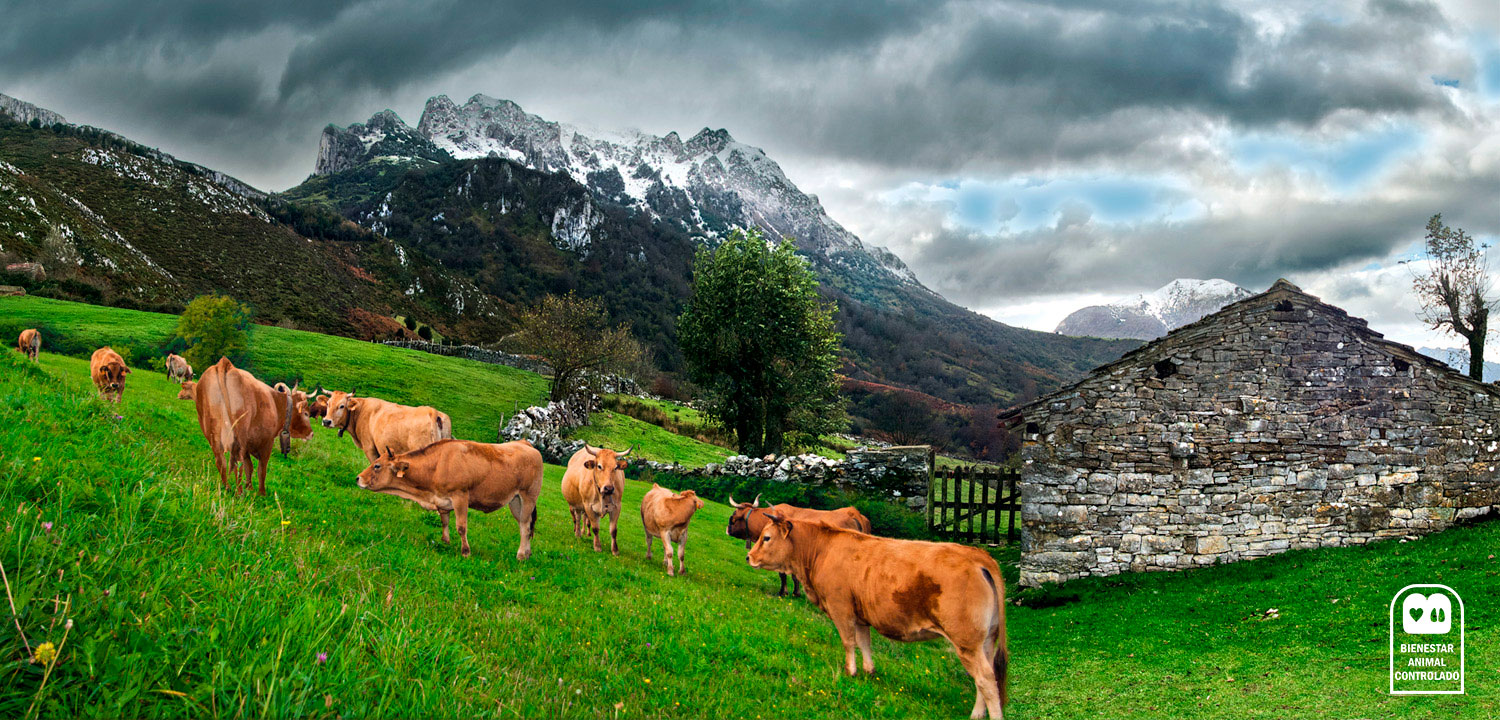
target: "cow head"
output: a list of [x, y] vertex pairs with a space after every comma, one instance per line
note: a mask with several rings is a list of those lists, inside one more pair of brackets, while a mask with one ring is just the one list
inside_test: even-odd
[[309, 439], [312, 435], [312, 428], [309, 416], [310, 411], [308, 397], [306, 393], [294, 387], [289, 392], [293, 402], [292, 406], [293, 412], [289, 427], [291, 436], [298, 439]]
[[697, 497], [695, 490], [685, 490], [678, 494], [683, 499], [690, 500], [692, 503], [695, 509], [701, 509], [704, 505], [704, 501]]
[[131, 371], [122, 362], [112, 361], [103, 365], [99, 370], [104, 381], [104, 389], [111, 392], [123, 390], [125, 378]]
[[181, 383], [181, 389], [177, 396], [177, 399], [184, 400], [195, 400], [195, 394], [196, 382], [190, 380]]
[[729, 536], [745, 540], [751, 540], [748, 522], [750, 513], [755, 509], [760, 507], [760, 495], [758, 494], [752, 503], [736, 503], [731, 494], [729, 501], [730, 505], [735, 508], [729, 520], [726, 532]]
[[327, 416], [328, 408], [329, 396], [325, 394], [318, 394], [309, 408], [309, 416], [313, 418], [323, 418]]
[[379, 456], [363, 471], [357, 476], [356, 485], [361, 488], [376, 492], [384, 491], [396, 483], [398, 479], [403, 478], [410, 465], [407, 461], [397, 459], [388, 446], [384, 454]]
[[339, 438], [347, 430], [352, 419], [353, 414], [358, 412], [361, 403], [360, 399], [355, 397], [353, 392], [345, 393], [336, 391], [329, 395], [326, 405], [326, 411], [321, 422], [325, 428], [339, 428]]
[[[591, 456], [584, 463], [588, 483], [592, 483], [596, 496], [605, 502], [613, 497], [616, 489], [614, 481], [617, 474], [623, 482], [623, 470], [629, 465], [626, 459], [634, 449], [622, 453], [606, 448], [594, 448], [586, 444], [584, 449]], [[617, 503], [620, 498], [614, 498]]]
[[791, 536], [793, 525], [791, 521], [772, 515], [768, 515], [769, 522], [761, 532], [747, 555], [748, 562], [751, 567], [785, 572], [789, 571], [792, 563], [793, 547]]

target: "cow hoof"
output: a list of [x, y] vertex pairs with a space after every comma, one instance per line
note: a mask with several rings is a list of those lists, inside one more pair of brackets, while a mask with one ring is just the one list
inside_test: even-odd
[[516, 557], [518, 561], [526, 561], [532, 554], [528, 551], [529, 552], [518, 552]]

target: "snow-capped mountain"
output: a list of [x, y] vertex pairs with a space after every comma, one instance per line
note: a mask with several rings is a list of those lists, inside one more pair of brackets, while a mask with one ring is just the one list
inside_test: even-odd
[[1177, 279], [1159, 289], [1110, 304], [1085, 307], [1070, 314], [1059, 323], [1055, 331], [1062, 335], [1152, 340], [1172, 330], [1195, 321], [1231, 303], [1252, 296], [1251, 292], [1228, 281], [1220, 279], [1201, 280], [1191, 279]]
[[402, 161], [487, 158], [503, 158], [546, 173], [565, 173], [603, 199], [639, 209], [691, 233], [716, 237], [735, 227], [759, 227], [770, 237], [792, 237], [809, 256], [857, 273], [875, 271], [899, 285], [921, 287], [907, 265], [884, 248], [868, 247], [828, 216], [815, 196], [803, 193], [761, 149], [735, 141], [726, 130], [704, 129], [685, 141], [674, 131], [662, 137], [643, 133], [588, 130], [530, 115], [514, 102], [476, 94], [461, 106], [442, 95], [430, 99], [415, 130], [387, 109], [364, 125], [325, 128], [315, 173], [330, 174], [373, 160]]

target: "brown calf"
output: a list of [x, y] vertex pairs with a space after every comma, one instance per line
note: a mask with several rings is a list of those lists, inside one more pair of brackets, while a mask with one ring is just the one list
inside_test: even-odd
[[624, 496], [624, 469], [629, 465], [625, 459], [632, 452], [619, 453], [607, 448], [593, 448], [586, 444], [570, 458], [561, 484], [563, 496], [570, 506], [576, 537], [582, 537], [586, 529], [593, 536], [593, 550], [600, 551], [599, 532], [600, 521], [606, 514], [610, 519], [611, 553], [618, 555], [617, 527]]
[[869, 633], [872, 627], [886, 637], [905, 642], [947, 638], [976, 685], [976, 699], [970, 718], [1002, 718], [1006, 694], [1007, 650], [1003, 579], [996, 561], [985, 551], [963, 545], [882, 538], [824, 524], [773, 517], [747, 555], [750, 566], [792, 573], [805, 584], [808, 599], [825, 612], [834, 623], [845, 650], [845, 671], [855, 675], [855, 647], [860, 649], [866, 674], [874, 672]]
[[[872, 532], [872, 525], [868, 518], [851, 506], [829, 511], [802, 508], [786, 504], [780, 504], [770, 507], [761, 507], [759, 494], [752, 503], [737, 503], [730, 495], [729, 504], [735, 509], [729, 520], [726, 534], [744, 540], [747, 551], [764, 528], [770, 522], [768, 514], [774, 514], [783, 518], [819, 522], [868, 534]], [[785, 596], [788, 573], [780, 573], [780, 588], [776, 596]], [[793, 575], [793, 598], [801, 594], [801, 582]]]
[[[664, 561], [669, 577], [685, 571], [683, 556], [688, 525], [695, 512], [703, 507], [704, 503], [693, 490], [686, 490], [679, 494], [653, 483], [652, 489], [644, 495], [641, 504], [641, 515], [646, 537], [646, 560], [652, 559], [652, 539], [659, 536], [664, 546]], [[674, 574], [672, 558], [674, 541], [677, 545], [677, 568]]]
[[180, 384], [181, 388], [176, 398], [180, 400], [195, 400], [196, 381], [185, 381]]
[[125, 377], [131, 373], [120, 355], [108, 346], [95, 350], [90, 359], [90, 371], [91, 377], [101, 396], [118, 404], [124, 389]]
[[306, 413], [306, 395], [297, 389], [279, 390], [268, 386], [246, 371], [237, 368], [225, 357], [206, 370], [197, 383], [193, 396], [201, 430], [214, 455], [223, 490], [229, 488], [231, 477], [236, 480], [236, 492], [241, 494], [250, 483], [250, 473], [255, 471], [255, 462], [259, 463], [259, 495], [265, 495], [265, 475], [274, 444], [279, 440], [283, 455], [289, 453], [290, 438], [307, 439], [312, 432]]
[[33, 362], [37, 361], [39, 352], [41, 345], [41, 336], [39, 331], [33, 328], [23, 330], [18, 337], [18, 350]]
[[520, 528], [520, 543], [516, 558], [524, 562], [530, 555], [537, 514], [536, 506], [543, 482], [543, 462], [541, 454], [525, 440], [492, 445], [462, 440], [443, 440], [418, 450], [398, 455], [388, 450], [360, 473], [355, 482], [359, 487], [408, 499], [429, 510], [454, 511], [463, 556], [471, 555], [467, 536], [467, 512], [470, 507], [487, 514], [508, 505]]

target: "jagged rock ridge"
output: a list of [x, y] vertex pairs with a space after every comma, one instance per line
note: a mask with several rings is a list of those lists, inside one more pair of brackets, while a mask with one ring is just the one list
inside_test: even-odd
[[1082, 308], [1068, 315], [1056, 328], [1057, 333], [1071, 336], [1153, 340], [1172, 330], [1195, 321], [1235, 301], [1249, 297], [1252, 293], [1226, 280], [1177, 279], [1157, 290], [1113, 303]]

